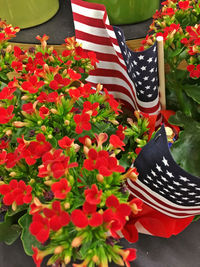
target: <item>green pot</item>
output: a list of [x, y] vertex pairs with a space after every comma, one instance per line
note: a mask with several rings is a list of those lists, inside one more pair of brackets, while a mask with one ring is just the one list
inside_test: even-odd
[[14, 25], [12, 26], [17, 26], [21, 28], [26, 28], [34, 26], [41, 24], [45, 22], [55, 15], [59, 8], [59, 0], [0, 0], [0, 18], [7, 21], [7, 23]]
[[131, 24], [149, 19], [155, 13], [156, 9], [159, 9], [160, 4], [160, 0], [84, 0], [84, 1], [97, 3], [105, 5], [109, 17], [110, 23], [114, 25]]

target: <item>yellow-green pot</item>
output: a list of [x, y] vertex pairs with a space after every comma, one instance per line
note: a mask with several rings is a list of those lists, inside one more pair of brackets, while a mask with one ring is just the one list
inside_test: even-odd
[[59, 0], [0, 0], [0, 18], [7, 21], [7, 23], [14, 25], [12, 26], [17, 26], [21, 28], [26, 28], [38, 25], [43, 23], [47, 21], [52, 17], [55, 15], [59, 8]]
[[160, 1], [161, 0], [84, 0], [84, 1], [97, 3], [105, 5], [110, 21], [111, 24], [118, 25], [127, 24], [131, 24], [149, 19], [155, 13], [156, 9], [159, 9]]

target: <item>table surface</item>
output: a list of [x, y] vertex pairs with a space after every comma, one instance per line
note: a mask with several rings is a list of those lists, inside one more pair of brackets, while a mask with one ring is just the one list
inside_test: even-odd
[[[51, 37], [48, 41], [49, 44], [60, 44], [64, 43], [64, 39], [75, 35], [74, 28], [72, 12], [71, 7], [71, 0], [60, 0], [60, 7], [57, 13], [53, 18], [46, 22], [40, 25], [30, 28], [26, 29], [22, 29], [17, 35], [17, 37], [13, 39], [13, 42], [26, 43], [34, 44], [39, 42], [34, 38], [38, 35], [43, 36], [41, 35], [46, 34]], [[143, 22], [130, 25], [123, 25], [119, 26], [123, 29], [125, 36], [126, 40], [130, 40], [137, 39], [141, 38], [145, 36], [152, 21], [152, 18]]]
[[[137, 259], [131, 263], [131, 267], [196, 267], [200, 266], [200, 221], [194, 222], [189, 226], [181, 233], [168, 239], [156, 237], [140, 234], [139, 241], [134, 244], [130, 244], [123, 240], [122, 239], [122, 244], [126, 247], [133, 247], [137, 249]], [[25, 256], [20, 239], [11, 246], [8, 246], [0, 242], [0, 267], [35, 267], [31, 257]], [[109, 267], [116, 267], [117, 265], [113, 264], [109, 264]], [[43, 267], [47, 266], [46, 265], [45, 261], [42, 266]], [[72, 266], [70, 263], [68, 266]]]

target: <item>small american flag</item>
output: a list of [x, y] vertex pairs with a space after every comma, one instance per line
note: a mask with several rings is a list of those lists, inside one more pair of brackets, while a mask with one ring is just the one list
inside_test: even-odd
[[144, 147], [138, 156], [134, 164], [140, 174], [136, 182], [132, 182], [131, 179], [127, 180], [127, 185], [131, 194], [143, 200], [143, 202], [162, 213], [174, 218], [184, 218], [195, 215], [200, 214], [200, 178], [193, 176], [182, 169], [173, 159], [169, 149], [164, 126], [164, 124], [152, 140]]
[[84, 49], [95, 52], [98, 60], [97, 69], [93, 71], [91, 71], [87, 81], [88, 82], [95, 86], [100, 83], [106, 87], [108, 91], [114, 95], [116, 99], [120, 100], [130, 109], [138, 110], [151, 115], [158, 115], [157, 120], [157, 126], [161, 120], [158, 86], [157, 46], [156, 44], [147, 50], [140, 52], [134, 52], [129, 49], [126, 44], [124, 35], [120, 28], [111, 26], [104, 6], [100, 4], [86, 2], [81, 0], [71, 0], [74, 20], [76, 39], [80, 44], [81, 42]]

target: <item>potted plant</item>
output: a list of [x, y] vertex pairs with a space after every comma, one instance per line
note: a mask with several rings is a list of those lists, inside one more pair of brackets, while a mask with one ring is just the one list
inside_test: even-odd
[[[85, 80], [90, 69], [93, 69], [97, 60], [94, 53], [84, 51], [76, 42], [74, 38], [65, 39], [65, 48], [60, 56], [52, 47], [47, 47], [48, 36], [36, 36], [41, 42], [41, 46], [31, 47], [27, 52], [16, 46], [12, 49], [7, 40], [15, 35], [17, 29], [1, 21], [1, 66], [0, 77], [1, 81], [0, 102], [0, 202], [0, 240], [11, 245], [20, 235], [26, 253], [33, 256], [35, 264], [39, 267], [44, 257], [49, 255], [48, 265], [59, 264], [66, 265], [71, 261], [80, 260], [73, 266], [106, 266], [112, 261], [120, 265], [126, 263], [129, 267], [129, 262], [135, 259], [136, 255], [135, 249], [123, 248], [118, 245], [120, 231], [129, 241], [134, 242], [138, 240], [138, 233], [135, 226], [127, 230], [126, 225], [130, 217], [134, 217], [142, 210], [142, 202], [136, 198], [130, 199], [124, 183], [128, 177], [133, 180], [137, 179], [137, 169], [130, 167], [133, 159], [136, 155], [134, 149], [142, 146], [148, 141], [148, 120], [141, 118], [137, 112], [135, 122], [130, 120], [128, 126], [122, 126], [118, 121], [121, 111], [119, 103], [99, 84], [95, 91]], [[130, 150], [125, 150], [126, 143]]]
[[[199, 24], [200, 16], [200, 2], [195, 0], [189, 1], [168, 0], [162, 3], [163, 6], [161, 10], [155, 13], [153, 22], [150, 27], [150, 31], [143, 42], [142, 46], [140, 50], [146, 49], [154, 43], [156, 36], [163, 36], [164, 40], [164, 45], [165, 63], [169, 66], [169, 70], [166, 74], [166, 83], [167, 105], [168, 109], [172, 109], [177, 111], [176, 115], [170, 119], [171, 122], [183, 128], [178, 142], [172, 147], [172, 154], [178, 164], [190, 173], [199, 177], [200, 176], [199, 155], [200, 148], [199, 129], [200, 118], [199, 113], [200, 93], [200, 61], [199, 57], [200, 47], [200, 28]], [[193, 156], [193, 160], [191, 160], [191, 153]]]
[[111, 24], [116, 25], [131, 24], [143, 21], [148, 19], [151, 18], [154, 13], [155, 13], [156, 9], [159, 9], [160, 4], [160, 0], [152, 0], [151, 2], [148, 0], [142, 0], [144, 1], [136, 0], [123, 0], [125, 1], [117, 0], [84, 0], [84, 1], [102, 4], [105, 5], [110, 21]]
[[28, 0], [30, 1], [20, 0], [17, 1], [13, 0], [1, 0], [0, 3], [1, 7], [0, 12], [0, 18], [7, 21], [7, 23], [20, 27], [21, 29], [35, 26], [39, 24], [41, 24], [45, 22], [55, 15], [59, 8], [59, 0]]

